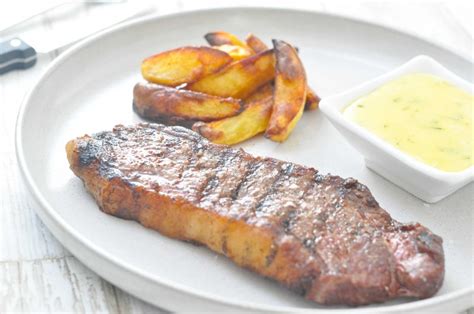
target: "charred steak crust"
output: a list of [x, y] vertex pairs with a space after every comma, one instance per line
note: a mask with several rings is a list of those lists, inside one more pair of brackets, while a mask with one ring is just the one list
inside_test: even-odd
[[104, 212], [121, 218], [132, 219], [169, 237], [204, 244], [214, 251], [225, 255], [238, 264], [277, 281], [309, 299], [322, 304], [337, 304], [358, 305], [383, 301], [399, 297], [427, 298], [437, 292], [443, 282], [444, 272], [444, 259], [442, 239], [420, 224], [403, 224], [393, 220], [387, 212], [380, 207], [367, 188], [354, 179], [320, 174], [314, 169], [270, 158], [254, 157], [243, 151], [211, 143], [192, 131], [181, 127], [168, 127], [156, 124], [141, 124], [134, 126], [117, 126], [111, 131], [78, 138], [69, 142], [66, 148], [71, 169], [83, 182]]

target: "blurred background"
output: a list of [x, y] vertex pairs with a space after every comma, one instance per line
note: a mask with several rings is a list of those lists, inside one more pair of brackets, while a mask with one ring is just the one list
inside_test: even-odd
[[324, 12], [368, 21], [404, 31], [436, 43], [467, 57], [473, 59], [474, 12], [472, 1], [319, 1], [297, 0], [286, 1], [266, 0], [213, 0], [117, 1], [109, 0], [89, 1], [71, 0], [67, 1], [53, 0], [48, 1], [0, 0], [0, 43], [17, 38], [34, 47], [38, 53], [37, 63], [29, 69], [12, 71], [0, 76], [0, 259], [0, 313], [9, 312], [51, 311], [151, 313], [161, 312], [104, 281], [80, 263], [53, 237], [35, 214], [30, 197], [20, 180], [14, 153], [14, 129], [17, 112], [22, 99], [27, 91], [51, 62], [77, 40], [118, 23], [153, 14], [161, 15], [190, 10], [218, 7], [253, 6], [292, 8]]
[[200, 0], [172, 0], [162, 1], [140, 0], [50, 0], [3, 0], [0, 5], [0, 38], [21, 37], [24, 41], [34, 43], [36, 49], [42, 51], [46, 49], [66, 46], [77, 39], [122, 21], [153, 14], [168, 14], [188, 10], [202, 9], [214, 7], [257, 6], [269, 7], [273, 6], [326, 12], [353, 17], [396, 28], [437, 42], [466, 55], [472, 54], [473, 42], [473, 8], [470, 1], [347, 1], [335, 0], [331, 1], [283, 0], [276, 1], [266, 0], [251, 1], [247, 0], [222, 0], [218, 1]]

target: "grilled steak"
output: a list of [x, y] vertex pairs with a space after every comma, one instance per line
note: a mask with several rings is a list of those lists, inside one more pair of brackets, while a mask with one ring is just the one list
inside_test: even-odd
[[152, 124], [140, 124], [132, 127], [118, 126], [112, 131], [78, 138], [67, 143], [67, 153], [71, 168], [83, 181], [104, 212], [121, 218], [132, 219], [169, 237], [204, 244], [214, 251], [223, 254], [239, 265], [275, 280], [309, 299], [322, 304], [339, 304], [358, 305], [383, 301], [402, 296], [420, 298], [432, 296], [441, 286], [444, 275], [444, 257], [441, 238], [419, 224], [403, 224], [393, 220], [387, 212], [380, 207], [367, 188], [354, 179], [320, 174], [314, 169], [271, 158], [254, 157], [241, 150], [213, 144], [188, 129]]

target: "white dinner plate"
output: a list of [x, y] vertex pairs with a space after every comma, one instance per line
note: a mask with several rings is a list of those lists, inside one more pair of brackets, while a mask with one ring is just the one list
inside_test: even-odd
[[[26, 97], [19, 114], [16, 138], [18, 159], [26, 182], [38, 202], [37, 213], [61, 243], [90, 268], [112, 283], [140, 298], [161, 307], [173, 310], [248, 310], [285, 311], [339, 309], [345, 307], [326, 307], [307, 301], [275, 283], [236, 266], [227, 259], [204, 248], [167, 238], [134, 222], [118, 219], [101, 212], [78, 178], [69, 170], [65, 152], [65, 143], [72, 138], [88, 133], [110, 129], [116, 124], [132, 124], [140, 120], [132, 110], [132, 87], [141, 79], [140, 63], [146, 57], [164, 50], [190, 44], [205, 45], [203, 34], [215, 30], [226, 30], [242, 36], [252, 32], [269, 42], [271, 38], [283, 39], [298, 47], [311, 85], [322, 97], [342, 91], [391, 69], [420, 54], [431, 56], [465, 79], [472, 81], [473, 73], [472, 63], [461, 56], [421, 39], [376, 25], [325, 14], [278, 9], [234, 8], [191, 12], [139, 20], [105, 31], [73, 47], [54, 62]], [[305, 114], [288, 140], [281, 145], [259, 137], [242, 144], [247, 151], [315, 167], [322, 172], [354, 177], [369, 187], [377, 200], [394, 218], [403, 222], [418, 221], [443, 237], [446, 260], [445, 282], [436, 296], [425, 300], [403, 299], [350, 310], [357, 312], [387, 312], [438, 309], [460, 310], [473, 304], [473, 183], [437, 204], [428, 205], [367, 169], [362, 158], [323, 117], [318, 110]]]

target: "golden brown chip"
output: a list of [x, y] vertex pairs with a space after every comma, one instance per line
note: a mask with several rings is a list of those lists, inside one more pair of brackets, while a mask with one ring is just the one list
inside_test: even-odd
[[136, 112], [146, 119], [153, 120], [158, 118], [162, 119], [166, 116], [184, 118], [182, 119], [193, 120], [210, 121], [232, 116], [237, 114], [241, 108], [241, 101], [231, 98], [223, 98], [186, 90], [182, 90], [151, 83], [137, 83], [134, 89], [134, 106]]
[[268, 50], [233, 63], [215, 73], [205, 77], [198, 81], [187, 86], [188, 89], [217, 96], [239, 98], [245, 98], [251, 94], [260, 87], [264, 85], [273, 79], [275, 75], [275, 60], [273, 50]]
[[[249, 34], [246, 38], [246, 43], [252, 50], [256, 52], [260, 52], [268, 49], [267, 45], [259, 38], [253, 34]], [[320, 99], [318, 95], [308, 86], [307, 89], [307, 96], [305, 106], [305, 110], [312, 110], [317, 109]], [[295, 48], [297, 51], [296, 47]]]
[[250, 103], [271, 97], [273, 97], [273, 92], [274, 88], [273, 86], [273, 82], [269, 82], [244, 99], [244, 106], [245, 106]]
[[231, 45], [238, 46], [246, 48], [248, 48], [249, 47], [236, 36], [233, 34], [226, 32], [220, 31], [216, 31], [218, 32], [213, 32], [207, 33], [204, 37], [208, 43], [212, 46]]
[[279, 40], [273, 40], [276, 59], [276, 71], [274, 95], [273, 100], [274, 102], [270, 121], [265, 133], [266, 137], [274, 141], [281, 142], [285, 140], [290, 134], [301, 117], [304, 108], [307, 87], [306, 76], [303, 66], [294, 47], [283, 41]]
[[305, 110], [313, 110], [317, 109], [320, 101], [320, 97], [308, 86], [307, 88], [307, 92], [305, 106]]
[[222, 51], [223, 51], [230, 55], [234, 61], [237, 61], [248, 57], [254, 54], [254, 53], [251, 49], [244, 47], [234, 45], [224, 44], [226, 45], [214, 46], [212, 47]]
[[259, 38], [253, 34], [249, 34], [246, 38], [246, 42], [247, 46], [251, 48], [254, 52], [258, 53], [264, 51], [268, 49], [267, 45]]
[[234, 60], [226, 52], [208, 47], [183, 47], [166, 51], [145, 59], [142, 63], [141, 68], [142, 75], [147, 81], [168, 86], [177, 86], [186, 83], [190, 83], [217, 71], [229, 64]]
[[208, 122], [198, 122], [193, 125], [192, 129], [213, 142], [220, 144], [232, 145], [246, 140], [265, 131], [270, 117], [273, 103], [272, 100], [272, 96], [249, 103], [247, 107], [239, 114], [235, 116], [216, 121]]

